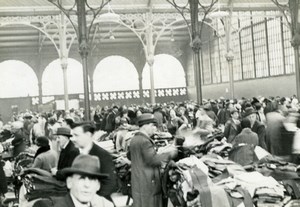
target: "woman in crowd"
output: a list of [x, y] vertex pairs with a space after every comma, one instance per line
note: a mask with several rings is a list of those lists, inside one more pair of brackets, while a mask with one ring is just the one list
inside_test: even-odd
[[57, 165], [58, 160], [58, 156], [56, 152], [55, 151], [50, 149], [49, 140], [47, 137], [43, 136], [37, 138], [36, 143], [39, 147], [34, 157], [34, 162], [32, 167], [35, 168], [39, 168], [50, 172], [52, 168], [56, 167]]
[[251, 164], [255, 161], [257, 161], [257, 158], [254, 151], [255, 147], [257, 146], [259, 142], [258, 135], [254, 132], [251, 129], [251, 123], [249, 119], [246, 118], [241, 121], [242, 132], [238, 135], [237, 135], [233, 141], [233, 147], [229, 154], [229, 159], [243, 166]]

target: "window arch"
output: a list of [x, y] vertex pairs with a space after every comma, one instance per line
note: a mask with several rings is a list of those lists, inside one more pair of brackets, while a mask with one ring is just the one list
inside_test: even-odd
[[[170, 55], [165, 54], [155, 55], [154, 58], [153, 72], [154, 76], [154, 86], [156, 89], [159, 88], [167, 88], [186, 87], [186, 82], [185, 73], [183, 68], [180, 62], [174, 57]], [[146, 63], [144, 67], [142, 75], [143, 79], [143, 89], [150, 89], [150, 72], [149, 65]]]
[[[60, 61], [61, 60], [57, 59], [53, 61], [45, 68], [45, 69], [42, 76], [42, 87], [43, 95], [60, 95], [64, 93], [63, 72]], [[68, 58], [67, 80], [68, 86], [68, 93], [71, 94], [79, 93], [83, 93], [83, 72], [81, 63], [74, 59], [70, 58]]]
[[139, 90], [139, 85], [138, 74], [135, 67], [132, 62], [125, 58], [120, 56], [109, 56], [100, 61], [96, 67], [93, 77], [94, 87], [94, 91], [97, 92], [117, 91], [132, 90]]
[[24, 62], [15, 60], [6, 60], [8, 61], [1, 62], [0, 65], [0, 81], [1, 85], [0, 90], [0, 98], [22, 97], [29, 96], [37, 96], [38, 94], [38, 80], [36, 75], [32, 68]]

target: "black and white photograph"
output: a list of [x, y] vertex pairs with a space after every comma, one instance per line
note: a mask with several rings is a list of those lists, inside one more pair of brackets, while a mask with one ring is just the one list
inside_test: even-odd
[[300, 59], [299, 55], [300, 37], [300, 0], [0, 0], [0, 207], [295, 207], [300, 205]]

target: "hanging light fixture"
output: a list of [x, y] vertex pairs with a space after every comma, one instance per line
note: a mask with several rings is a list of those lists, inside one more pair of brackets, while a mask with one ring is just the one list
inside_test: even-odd
[[112, 31], [110, 27], [109, 36], [110, 41], [111, 40], [115, 40], [115, 36], [114, 36]]
[[176, 41], [175, 40], [173, 32], [173, 29], [171, 29], [171, 34], [170, 41], [172, 42]]
[[115, 13], [111, 8], [110, 4], [108, 2], [107, 6], [108, 8], [108, 12], [106, 13], [100, 14], [99, 17], [99, 21], [102, 22], [118, 22], [120, 19], [120, 15]]

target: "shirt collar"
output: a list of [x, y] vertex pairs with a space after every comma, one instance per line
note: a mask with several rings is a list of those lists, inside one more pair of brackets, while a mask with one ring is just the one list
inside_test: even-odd
[[62, 149], [65, 149], [69, 143], [70, 141], [70, 140], [66, 142]]
[[80, 203], [70, 192], [70, 195], [75, 207], [91, 207], [91, 204], [90, 203], [84, 204]]

